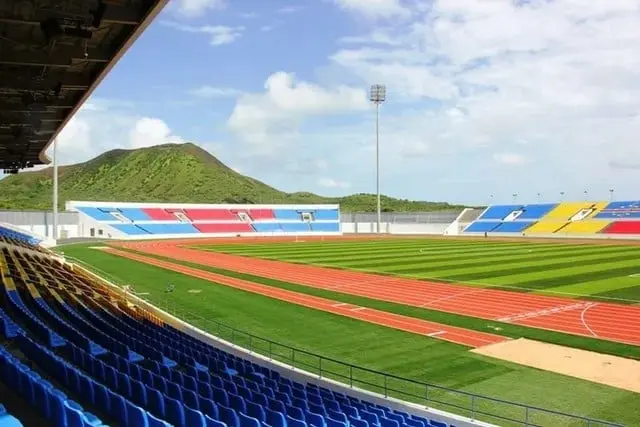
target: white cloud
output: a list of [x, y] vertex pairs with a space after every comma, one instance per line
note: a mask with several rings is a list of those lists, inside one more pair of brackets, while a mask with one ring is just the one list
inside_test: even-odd
[[220, 9], [225, 7], [227, 4], [227, 0], [173, 0], [170, 4], [174, 7], [178, 14], [189, 18], [198, 17], [210, 10]]
[[266, 154], [286, 145], [295, 139], [298, 127], [306, 118], [353, 113], [369, 108], [366, 91], [345, 86], [326, 88], [302, 81], [298, 82], [292, 73], [278, 72], [270, 75], [265, 84], [265, 92], [257, 94], [245, 94], [239, 98], [233, 111], [227, 122], [228, 128], [240, 137], [242, 141], [248, 143], [251, 150]]
[[496, 162], [507, 165], [515, 165], [513, 166], [525, 164], [527, 160], [524, 156], [516, 153], [497, 153], [492, 156]]
[[320, 187], [329, 188], [338, 188], [343, 189], [351, 187], [349, 182], [336, 180], [332, 178], [327, 177], [323, 177], [318, 180], [317, 183]]
[[182, 143], [185, 141], [178, 136], [172, 134], [171, 129], [162, 119], [145, 117], [138, 120], [129, 134], [129, 140], [131, 147], [135, 149], [139, 148], [148, 147], [169, 143]]
[[400, 0], [333, 0], [340, 7], [346, 10], [369, 18], [406, 17], [410, 15], [410, 11], [401, 4]]
[[260, 27], [260, 29], [261, 31], [266, 32], [272, 31], [274, 27], [269, 25], [264, 25]]
[[189, 92], [191, 95], [203, 98], [217, 98], [234, 97], [240, 95], [241, 91], [231, 88], [208, 86], [210, 85], [202, 85], [202, 86], [192, 89]]
[[242, 26], [237, 26], [233, 27], [229, 26], [219, 25], [214, 26], [210, 25], [196, 26], [183, 24], [171, 21], [161, 21], [162, 24], [183, 32], [199, 34], [203, 34], [209, 37], [209, 44], [212, 46], [218, 46], [232, 43], [243, 35], [245, 28]]

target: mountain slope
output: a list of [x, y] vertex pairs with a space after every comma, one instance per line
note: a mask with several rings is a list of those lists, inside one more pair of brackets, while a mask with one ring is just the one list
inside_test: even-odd
[[[233, 171], [209, 153], [194, 144], [171, 144], [133, 150], [116, 150], [110, 151], [84, 163], [59, 168], [59, 197], [61, 209], [67, 200], [82, 200], [136, 202], [232, 203], [341, 203], [343, 211], [375, 211], [375, 196], [364, 194], [353, 195], [341, 198], [326, 198], [310, 193], [284, 193], [261, 182]], [[38, 171], [25, 172], [0, 180], [0, 209], [51, 209], [52, 167]], [[384, 197], [382, 203], [384, 211], [421, 211], [448, 209], [456, 207], [443, 203], [415, 202]]]

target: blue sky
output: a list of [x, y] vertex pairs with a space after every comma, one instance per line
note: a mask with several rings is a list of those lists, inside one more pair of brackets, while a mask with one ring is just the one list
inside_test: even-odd
[[381, 111], [381, 192], [403, 198], [470, 203], [511, 200], [514, 192], [522, 202], [558, 199], [564, 190], [566, 199], [582, 199], [586, 189], [592, 199], [606, 199], [613, 187], [617, 198], [637, 199], [640, 191], [640, 81], [640, 10], [636, 0], [531, 0], [523, 3], [510, 0], [309, 0], [304, 2], [281, 0], [173, 0], [106, 79], [59, 137], [61, 163], [80, 162], [112, 148], [134, 148], [169, 142], [194, 141], [234, 168], [286, 191], [310, 191], [330, 195], [375, 191], [374, 115], [366, 94], [371, 83], [385, 83], [389, 96]]

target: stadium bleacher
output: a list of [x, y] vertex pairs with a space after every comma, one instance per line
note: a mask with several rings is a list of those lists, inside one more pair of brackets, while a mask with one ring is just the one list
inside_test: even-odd
[[612, 202], [565, 202], [554, 204], [509, 205], [496, 205], [488, 207], [479, 217], [465, 228], [464, 233], [517, 233], [523, 235], [560, 235], [583, 236], [612, 235], [640, 235], [640, 201]]
[[272, 205], [259, 206], [251, 205], [212, 205], [195, 208], [194, 205], [177, 205], [83, 202], [69, 202], [68, 209], [79, 212], [89, 228], [104, 227], [102, 235], [117, 237], [155, 237], [208, 234], [213, 235], [305, 234], [340, 234], [340, 214], [338, 205], [302, 205], [298, 206]]
[[[55, 426], [93, 426], [112, 425], [144, 427], [169, 426], [208, 427], [447, 427], [445, 423], [369, 402], [313, 384], [294, 381], [277, 371], [223, 351], [178, 330], [138, 307], [134, 307], [107, 287], [46, 254], [6, 244], [0, 249], [0, 271], [2, 275], [0, 318], [0, 380], [22, 397], [23, 401]], [[22, 426], [17, 419], [5, 415], [0, 417], [0, 426]]]
[[21, 232], [7, 226], [0, 224], [0, 240], [9, 243], [20, 246], [23, 246], [31, 248], [40, 248], [37, 246], [41, 241], [39, 238], [23, 232]]

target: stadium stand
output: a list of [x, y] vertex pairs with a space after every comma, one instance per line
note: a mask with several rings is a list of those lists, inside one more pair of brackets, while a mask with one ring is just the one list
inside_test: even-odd
[[518, 233], [526, 235], [561, 235], [582, 236], [613, 235], [640, 235], [640, 222], [633, 219], [640, 219], [640, 201], [612, 202], [586, 202], [564, 202], [556, 204], [508, 205], [497, 205], [488, 207], [479, 217], [464, 229], [464, 233]]
[[[0, 381], [6, 383], [31, 407], [55, 426], [95, 426], [112, 425], [144, 427], [178, 426], [187, 427], [448, 427], [446, 423], [364, 400], [314, 384], [295, 381], [275, 370], [223, 351], [175, 328], [140, 307], [136, 307], [105, 285], [47, 255], [3, 244], [0, 253], [0, 269], [2, 273], [0, 324], [2, 333], [0, 347]], [[7, 418], [6, 426], [21, 426], [18, 420]]]
[[626, 202], [612, 202], [607, 205], [599, 212], [595, 216], [595, 218], [602, 219], [620, 219], [624, 218], [633, 219], [640, 219], [640, 201], [630, 201]]
[[30, 248], [38, 245], [41, 241], [41, 239], [27, 233], [19, 231], [8, 225], [0, 224], [0, 241], [4, 241], [6, 243], [11, 243], [15, 245], [30, 247]]
[[185, 205], [143, 204], [93, 202], [70, 202], [66, 205], [68, 210], [80, 212], [81, 229], [92, 230], [96, 235], [118, 238], [153, 238], [207, 235], [212, 236], [217, 235], [221, 236], [275, 234], [340, 234], [340, 213], [338, 205], [305, 205], [295, 206], [273, 205], [258, 206], [252, 205]]

